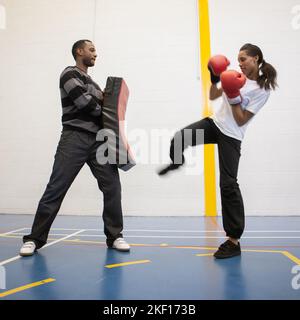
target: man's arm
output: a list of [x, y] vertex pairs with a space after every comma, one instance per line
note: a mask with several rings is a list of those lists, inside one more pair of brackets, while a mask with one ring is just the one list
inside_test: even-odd
[[253, 113], [247, 110], [243, 110], [240, 104], [235, 104], [237, 105], [231, 105], [232, 109], [232, 113], [235, 120], [238, 125], [238, 126], [242, 126], [250, 120], [254, 115]]
[[75, 71], [68, 71], [62, 76], [61, 80], [61, 86], [66, 92], [77, 108], [81, 111], [86, 112], [94, 116], [100, 116], [102, 110], [100, 105], [94, 97], [89, 93], [87, 91], [83, 83]]

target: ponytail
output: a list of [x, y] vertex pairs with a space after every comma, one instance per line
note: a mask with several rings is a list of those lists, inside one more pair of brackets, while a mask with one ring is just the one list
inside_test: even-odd
[[259, 75], [257, 81], [257, 82], [261, 89], [262, 88], [269, 90], [272, 88], [274, 91], [277, 85], [278, 87], [276, 80], [277, 76], [277, 72], [274, 67], [263, 59], [261, 64], [259, 67]]
[[262, 51], [261, 50], [258, 46], [248, 43], [241, 47], [240, 51], [244, 50], [246, 51], [248, 55], [253, 57], [258, 56], [259, 74], [257, 81], [258, 85], [266, 90], [274, 89], [278, 86], [277, 83], [277, 72], [275, 68], [264, 60]]

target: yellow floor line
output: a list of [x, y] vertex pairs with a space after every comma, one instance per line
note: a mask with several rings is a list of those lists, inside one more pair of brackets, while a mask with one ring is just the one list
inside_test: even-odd
[[140, 264], [152, 262], [149, 260], [137, 260], [139, 261], [123, 262], [125, 263], [113, 264], [107, 265], [104, 267], [109, 268], [113, 268], [125, 266], [137, 264]]
[[[265, 253], [278, 253], [282, 254], [298, 265], [300, 265], [300, 259], [293, 255], [291, 253], [287, 251], [271, 250], [242, 250], [242, 252], [248, 252]], [[196, 254], [196, 256], [210, 256], [214, 254], [212, 254]]]
[[295, 256], [289, 252], [288, 251], [276, 250], [241, 250], [244, 252], [254, 252], [271, 253], [278, 253], [282, 254], [298, 265], [300, 265], [300, 259]]
[[[171, 246], [167, 244], [163, 243], [161, 244], [130, 244], [131, 246], [142, 247], [162, 247], [166, 248], [185, 249], [206, 250], [217, 250], [217, 248], [215, 247], [211, 247], [189, 246]], [[300, 265], [300, 259], [296, 257], [289, 252], [288, 251], [276, 250], [271, 250], [247, 249], [243, 249], [242, 252], [251, 252], [272, 253], [278, 253], [282, 254], [298, 265]], [[107, 245], [105, 244], [107, 243], [98, 241], [93, 241], [74, 239], [76, 240], [65, 240], [62, 242], [79, 243], [101, 244]], [[7, 238], [23, 238], [19, 236], [14, 236], [10, 235], [0, 234], [0, 237]], [[47, 240], [56, 240], [54, 239], [50, 239], [50, 238]]]
[[13, 289], [0, 293], [0, 298], [17, 293], [18, 292], [24, 291], [37, 286], [44, 285], [44, 284], [56, 281], [56, 280], [52, 278], [49, 278], [44, 280], [36, 282], [26, 285]]
[[268, 250], [252, 249], [243, 249], [242, 252], [254, 252], [269, 253], [282, 253], [282, 251], [278, 250]]
[[281, 253], [287, 257], [298, 265], [300, 265], [300, 259], [296, 257], [287, 251], [281, 251]]
[[19, 236], [14, 236], [10, 235], [0, 234], [0, 237], [7, 238], [18, 238], [18, 239], [23, 237]]
[[196, 254], [196, 256], [202, 256], [200, 257], [205, 256], [213, 256], [213, 253], [209, 253], [205, 254]]
[[192, 246], [171, 246], [168, 248], [183, 249], [187, 249], [202, 250], [216, 250], [219, 248], [215, 247], [208, 247]]
[[[74, 239], [76, 240], [71, 239], [73, 240], [65, 240], [62, 242], [70, 242], [79, 243], [96, 244], [102, 244], [106, 246], [106, 242], [101, 241], [85, 240]], [[130, 244], [130, 246], [134, 246], [139, 247], [139, 246], [148, 247], [155, 247], [160, 246], [162, 245], [145, 244]], [[49, 240], [51, 240], [50, 238]], [[163, 246], [165, 246], [164, 244]]]

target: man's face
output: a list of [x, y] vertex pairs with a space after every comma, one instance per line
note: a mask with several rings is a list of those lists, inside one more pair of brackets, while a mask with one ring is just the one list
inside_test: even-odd
[[83, 48], [78, 49], [78, 57], [80, 57], [84, 65], [88, 66], [86, 67], [91, 67], [95, 65], [95, 61], [97, 57], [96, 50], [94, 44], [90, 42], [85, 42], [85, 44]]

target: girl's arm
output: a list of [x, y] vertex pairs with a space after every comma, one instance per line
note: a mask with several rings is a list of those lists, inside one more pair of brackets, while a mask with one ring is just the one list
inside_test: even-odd
[[238, 126], [242, 126], [250, 120], [254, 115], [254, 114], [247, 110], [243, 110], [240, 104], [236, 104], [238, 105], [231, 105], [232, 109], [233, 116], [235, 120], [238, 125]]
[[212, 84], [210, 88], [209, 94], [209, 98], [210, 100], [214, 100], [222, 96], [223, 90], [222, 88], [218, 88], [216, 84]]

